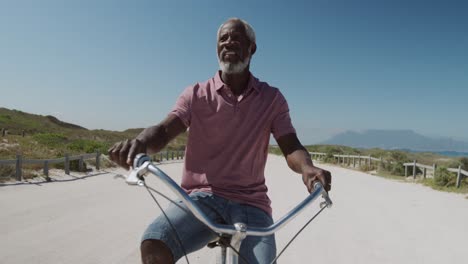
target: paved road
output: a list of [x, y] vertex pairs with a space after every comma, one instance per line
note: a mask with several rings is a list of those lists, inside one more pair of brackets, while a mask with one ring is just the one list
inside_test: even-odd
[[[280, 259], [280, 263], [409, 263], [468, 263], [468, 200], [462, 195], [443, 193], [418, 185], [393, 181], [337, 167], [319, 165], [331, 171], [334, 176], [332, 195], [335, 205], [332, 209], [326, 210], [309, 226]], [[119, 170], [99, 175], [70, 181], [0, 187], [0, 263], [139, 263], [138, 245], [141, 233], [154, 216], [159, 215], [159, 210], [143, 188], [129, 187], [120, 179], [115, 179], [115, 175], [124, 171]], [[282, 157], [270, 156], [266, 170], [267, 179], [273, 204], [275, 220], [280, 217], [305, 197], [306, 193], [300, 177], [289, 170]], [[314, 205], [304, 214], [293, 221], [277, 235], [279, 249], [287, 243], [288, 239], [311, 217], [318, 207]], [[191, 263], [210, 263], [214, 258], [214, 250], [205, 249], [189, 256]], [[182, 167], [180, 162], [161, 166], [167, 173], [175, 178], [179, 177]], [[158, 186], [157, 180], [149, 179], [149, 185]], [[177, 263], [186, 263], [183, 259]]]

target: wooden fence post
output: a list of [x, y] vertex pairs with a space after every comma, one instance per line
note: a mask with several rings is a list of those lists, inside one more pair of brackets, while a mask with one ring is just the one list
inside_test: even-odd
[[426, 169], [424, 166], [423, 171], [423, 178], [426, 179]]
[[436, 176], [436, 172], [437, 166], [434, 162], [433, 167], [433, 178], [437, 177]]
[[19, 154], [17, 154], [16, 157], [16, 180], [18, 181], [22, 181], [22, 156]]
[[68, 152], [66, 155], [65, 153], [65, 160], [64, 164], [65, 174], [70, 175], [70, 160]]
[[83, 156], [80, 156], [79, 163], [79, 170], [81, 173], [84, 169], [83, 170], [84, 164]]
[[48, 164], [49, 162], [50, 161], [46, 160], [45, 159], [44, 164], [43, 172], [46, 177], [46, 181], [48, 182], [52, 181], [51, 180], [49, 176], [49, 168]]
[[353, 155], [353, 167], [354, 169], [356, 165], [355, 161], [355, 157]]
[[413, 179], [417, 178], [416, 177], [416, 160], [414, 160], [413, 163]]
[[371, 155], [369, 155], [368, 160], [368, 164], [370, 170], [371, 167]]
[[409, 176], [408, 175], [408, 166], [407, 165], [403, 165], [405, 166], [405, 177]]
[[461, 174], [461, 165], [459, 165], [457, 175], [457, 180], [456, 187], [459, 188], [461, 184], [462, 175]]
[[169, 160], [169, 153], [170, 152], [166, 151], [166, 160]]
[[100, 158], [101, 154], [99, 150], [98, 150], [96, 154], [96, 170], [100, 170]]

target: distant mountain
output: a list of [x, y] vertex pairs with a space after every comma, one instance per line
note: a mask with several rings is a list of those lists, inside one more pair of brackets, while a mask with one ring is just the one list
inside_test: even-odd
[[371, 148], [394, 149], [408, 149], [418, 151], [468, 151], [468, 142], [459, 141], [448, 138], [432, 138], [418, 134], [411, 130], [367, 130], [362, 132], [348, 131], [337, 135], [321, 143], [324, 144], [343, 145], [360, 148]]

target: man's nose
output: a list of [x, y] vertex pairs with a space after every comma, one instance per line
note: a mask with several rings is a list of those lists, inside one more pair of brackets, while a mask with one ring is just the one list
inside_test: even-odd
[[238, 44], [238, 41], [229, 36], [226, 40], [225, 43], [225, 45], [230, 46], [230, 47]]
[[224, 44], [225, 47], [228, 48], [233, 48], [234, 47], [234, 43], [231, 41], [227, 40]]

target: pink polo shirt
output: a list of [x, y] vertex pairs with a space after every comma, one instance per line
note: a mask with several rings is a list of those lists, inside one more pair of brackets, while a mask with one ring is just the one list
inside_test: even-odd
[[188, 193], [199, 191], [209, 192], [237, 202], [254, 206], [262, 209], [271, 215], [272, 211], [265, 183], [264, 170], [267, 158], [270, 133], [277, 139], [284, 135], [296, 132], [291, 122], [288, 105], [284, 97], [278, 89], [270, 86], [251, 75], [249, 80], [248, 87], [243, 95], [236, 97], [222, 81], [218, 72], [214, 77], [204, 82], [196, 84], [185, 89], [178, 99], [174, 108], [171, 113], [177, 115], [189, 129], [183, 174], [181, 185]]

